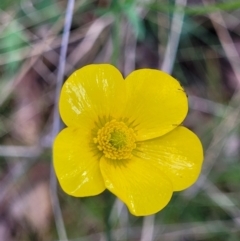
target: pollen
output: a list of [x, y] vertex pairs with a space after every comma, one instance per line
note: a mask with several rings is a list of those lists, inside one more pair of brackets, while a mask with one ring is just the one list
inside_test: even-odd
[[124, 122], [119, 122], [114, 119], [106, 123], [105, 126], [98, 130], [97, 135], [97, 137], [93, 139], [96, 144], [98, 149], [103, 152], [103, 153], [107, 158], [114, 159], [128, 159], [132, 157], [132, 151], [136, 146], [135, 140], [136, 141], [135, 135], [133, 129], [128, 127]]

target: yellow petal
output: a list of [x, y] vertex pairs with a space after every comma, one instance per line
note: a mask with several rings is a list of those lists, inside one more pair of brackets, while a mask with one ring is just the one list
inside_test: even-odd
[[185, 189], [193, 184], [197, 179], [200, 173], [202, 165], [203, 157], [203, 151], [201, 143], [198, 137], [191, 131], [184, 127], [178, 127], [169, 133], [161, 137], [150, 140], [139, 142], [137, 143], [137, 147], [134, 151], [133, 154], [143, 159], [147, 162], [151, 163], [157, 166], [172, 181], [174, 191], [179, 191]]
[[95, 148], [97, 148], [91, 144], [91, 135], [89, 130], [85, 130], [82, 128], [78, 129], [74, 128], [66, 128], [60, 132], [56, 138], [53, 147], [53, 158], [54, 168], [58, 179], [61, 186], [64, 191], [70, 195], [80, 197], [96, 195], [104, 191], [105, 189], [104, 183], [102, 177], [99, 166], [99, 161], [101, 156]]
[[139, 216], [143, 216], [153, 214], [157, 212], [166, 206], [170, 199], [172, 195], [172, 184], [160, 170], [146, 161], [136, 157], [128, 160], [110, 160], [102, 157], [100, 161], [100, 166], [103, 177], [105, 182], [105, 186], [128, 206], [130, 212], [134, 215]]
[[158, 70], [148, 69], [143, 69], [132, 72], [126, 79], [126, 83], [128, 98], [128, 103], [124, 115], [129, 121], [137, 132], [137, 140], [145, 140], [161, 136], [175, 128], [180, 124], [181, 124], [187, 114], [188, 108], [187, 96], [183, 89], [180, 85], [178, 81], [166, 73]]
[[68, 78], [63, 87], [60, 96], [59, 106], [62, 119], [67, 126], [78, 126], [93, 120], [97, 120], [98, 117], [107, 117], [111, 116], [116, 119], [120, 116], [123, 107], [125, 107], [125, 86], [123, 78], [121, 74], [114, 66], [107, 64], [97, 64], [93, 65], [88, 65], [76, 71]]

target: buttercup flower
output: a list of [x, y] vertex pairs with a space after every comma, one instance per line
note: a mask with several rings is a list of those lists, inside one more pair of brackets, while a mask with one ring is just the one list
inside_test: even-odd
[[62, 89], [59, 102], [60, 114], [67, 127], [60, 132], [54, 141], [53, 152], [54, 166], [58, 180], [63, 190], [70, 195], [77, 197], [93, 196], [101, 193], [106, 189], [113, 193], [127, 205], [131, 213], [137, 216], [154, 214], [167, 205], [174, 191], [181, 191], [192, 185], [198, 177], [202, 166], [203, 152], [201, 143], [195, 134], [181, 125], [188, 111], [188, 104], [186, 94], [177, 80], [162, 71], [151, 69], [143, 69], [134, 71], [124, 79], [121, 74], [114, 66], [107, 64], [95, 64], [86, 66], [74, 72], [65, 83]]

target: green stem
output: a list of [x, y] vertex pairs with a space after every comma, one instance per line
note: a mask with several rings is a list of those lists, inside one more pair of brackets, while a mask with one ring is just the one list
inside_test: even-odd
[[111, 211], [112, 201], [112, 197], [111, 193], [110, 193], [107, 191], [105, 191], [103, 195], [104, 203], [104, 214], [103, 212], [104, 218], [103, 216], [104, 220], [105, 228], [106, 239], [107, 241], [111, 241], [113, 240], [112, 238], [111, 227], [112, 229], [111, 224], [109, 221], [109, 216]]

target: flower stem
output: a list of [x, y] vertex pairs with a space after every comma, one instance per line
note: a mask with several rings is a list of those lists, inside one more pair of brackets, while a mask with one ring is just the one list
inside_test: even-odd
[[103, 194], [104, 204], [103, 216], [105, 227], [105, 231], [106, 239], [107, 241], [111, 241], [113, 240], [111, 230], [111, 225], [109, 217], [110, 216], [111, 208], [113, 201], [113, 195], [107, 191], [106, 190]]

